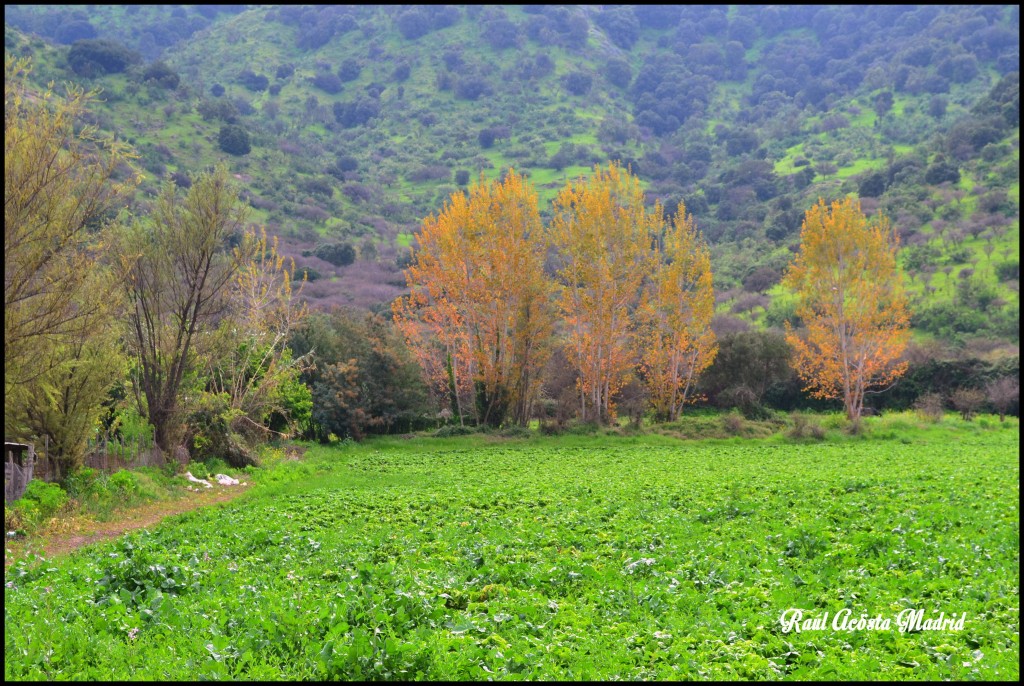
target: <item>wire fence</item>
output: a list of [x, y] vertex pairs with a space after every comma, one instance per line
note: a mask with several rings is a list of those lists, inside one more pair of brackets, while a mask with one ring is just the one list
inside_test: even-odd
[[33, 446], [27, 445], [28, 451], [23, 451], [10, 444], [5, 444], [5, 490], [4, 494], [5, 502], [10, 502], [19, 498], [23, 495], [28, 483], [33, 477], [35, 462], [35, 456]]
[[[88, 439], [82, 466], [110, 473], [123, 469], [134, 469], [142, 467], [162, 467], [173, 461], [186, 466], [189, 457], [187, 452], [181, 445], [170, 454], [165, 453], [149, 439], [139, 438], [126, 440], [120, 437], [103, 436], [96, 439]], [[50, 459], [50, 448], [48, 438], [44, 437], [40, 452], [36, 453], [34, 445], [28, 445], [27, 455], [24, 449], [19, 452], [8, 447], [5, 457], [5, 501], [10, 502], [21, 497], [31, 479], [53, 482], [61, 481], [66, 475], [58, 461]]]

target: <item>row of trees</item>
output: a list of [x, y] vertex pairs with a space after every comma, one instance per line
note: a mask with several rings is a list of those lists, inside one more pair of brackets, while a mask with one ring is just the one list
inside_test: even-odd
[[[542, 226], [534, 189], [512, 170], [499, 182], [477, 184], [464, 193], [454, 193], [440, 214], [425, 219], [413, 263], [405, 273], [411, 293], [392, 304], [395, 320], [439, 396], [445, 399], [461, 422], [468, 413], [487, 425], [526, 424], [534, 415], [546, 363], [556, 347], [575, 371], [579, 419], [603, 424], [615, 418], [615, 398], [632, 378], [640, 379], [656, 419], [675, 421], [686, 403], [694, 400], [699, 376], [713, 363], [718, 347], [711, 325], [714, 303], [709, 252], [683, 202], [667, 220], [660, 202], [648, 208], [637, 178], [613, 162], [587, 179], [570, 182], [555, 198], [551, 223]], [[901, 359], [910, 336], [907, 299], [897, 261], [898, 238], [884, 215], [869, 223], [856, 200], [850, 198], [827, 205], [822, 199], [805, 214], [799, 251], [783, 281], [797, 296], [795, 315], [804, 328], [798, 332], [787, 325], [786, 342], [793, 350], [792, 365], [813, 398], [841, 398], [851, 422], [860, 420], [866, 394], [884, 390], [908, 368]]]
[[[94, 94], [68, 84], [66, 96], [27, 89], [28, 61], [5, 59], [5, 435], [49, 440], [51, 456], [62, 474], [78, 464], [98, 422], [128, 412], [142, 416], [152, 426], [154, 443], [166, 453], [186, 444], [201, 455], [205, 450], [241, 465], [251, 460], [243, 434], [260, 434], [310, 415], [309, 390], [297, 379], [306, 360], [292, 356], [287, 343], [290, 332], [305, 315], [291, 288], [293, 268], [279, 256], [276, 243], [247, 229], [244, 212], [224, 166], [199, 175], [183, 197], [173, 181], [166, 181], [149, 215], [130, 218], [124, 205], [139, 179], [131, 165], [136, 155], [123, 143], [102, 137], [79, 121]], [[126, 398], [121, 408], [112, 400], [117, 394]]]
[[535, 414], [544, 366], [557, 345], [576, 370], [580, 417], [585, 421], [608, 422], [615, 417], [614, 397], [635, 372], [645, 381], [658, 414], [673, 420], [691, 397], [696, 378], [715, 356], [715, 340], [710, 328], [713, 304], [709, 253], [681, 203], [672, 222], [667, 224], [660, 203], [647, 209], [638, 179], [614, 163], [587, 179], [569, 183], [555, 199], [553, 220], [546, 227], [541, 223], [537, 195], [530, 185], [511, 169], [499, 182], [476, 184], [465, 193], [454, 193], [441, 213], [424, 221], [414, 262], [405, 272], [411, 293], [393, 303], [394, 318], [436, 391], [450, 403], [451, 411], [461, 422], [468, 413], [487, 425], [524, 424]]

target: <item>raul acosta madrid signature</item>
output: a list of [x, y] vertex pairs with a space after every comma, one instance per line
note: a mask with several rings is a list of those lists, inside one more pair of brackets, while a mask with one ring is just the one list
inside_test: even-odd
[[805, 617], [805, 611], [798, 608], [789, 608], [783, 612], [780, 618], [783, 633], [810, 631], [824, 631], [830, 629], [834, 631], [891, 631], [895, 627], [902, 633], [913, 631], [960, 631], [964, 629], [966, 613], [946, 617], [944, 611], [935, 616], [926, 617], [923, 609], [909, 608], [901, 611], [894, 617], [885, 617], [879, 614], [872, 617], [865, 612], [855, 617], [852, 610], [845, 608], [838, 611], [830, 617], [830, 612], [825, 612], [821, 615]]

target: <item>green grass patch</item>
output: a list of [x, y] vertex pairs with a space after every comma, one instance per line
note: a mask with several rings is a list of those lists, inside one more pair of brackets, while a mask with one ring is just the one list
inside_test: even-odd
[[[1019, 426], [919, 426], [911, 416], [878, 419], [896, 439], [860, 437], [802, 443], [795, 439], [682, 441], [668, 436], [568, 436], [485, 443], [486, 435], [410, 440], [393, 437], [356, 446], [311, 447], [303, 461], [280, 460], [249, 493], [226, 506], [196, 511], [60, 560], [18, 563], [5, 573], [5, 678], [9, 679], [596, 679], [1016, 679], [1019, 675]], [[788, 608], [802, 608], [807, 616], [842, 613], [893, 618], [890, 631], [783, 631], [779, 618]], [[894, 618], [909, 609], [967, 615], [964, 631], [900, 633]]]

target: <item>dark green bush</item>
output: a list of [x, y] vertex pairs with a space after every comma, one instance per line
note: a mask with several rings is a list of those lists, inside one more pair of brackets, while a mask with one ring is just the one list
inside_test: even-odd
[[231, 124], [227, 124], [221, 127], [218, 138], [219, 145], [222, 151], [239, 156], [248, 154], [251, 150], [249, 136], [245, 129], [240, 126]]
[[469, 435], [475, 433], [474, 428], [461, 425], [449, 425], [439, 428], [434, 432], [433, 436], [437, 438], [446, 438], [456, 436], [460, 436]]
[[528, 427], [522, 426], [511, 426], [503, 429], [499, 432], [499, 436], [507, 438], [527, 438], [533, 435], [533, 433]]
[[314, 255], [336, 266], [344, 266], [354, 263], [356, 256], [356, 252], [353, 246], [347, 243], [332, 243], [319, 246], [314, 250]]
[[118, 73], [123, 72], [130, 66], [141, 62], [142, 58], [140, 54], [115, 41], [103, 39], [89, 39], [76, 41], [71, 47], [68, 54], [68, 63], [74, 72], [80, 76], [91, 77], [109, 73]]

